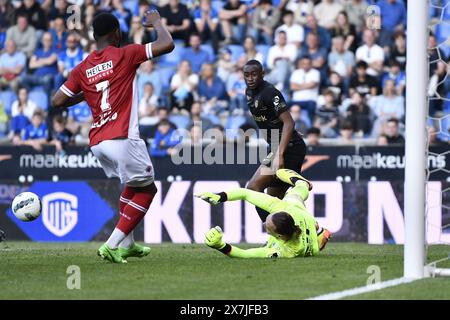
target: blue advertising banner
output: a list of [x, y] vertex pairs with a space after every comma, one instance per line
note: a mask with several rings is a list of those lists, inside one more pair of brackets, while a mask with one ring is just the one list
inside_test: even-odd
[[28, 191], [36, 193], [40, 197], [42, 204], [42, 213], [39, 218], [31, 223], [19, 221], [12, 212], [11, 208], [7, 210], [7, 215], [31, 240], [38, 241], [88, 241], [92, 239], [114, 215], [114, 212], [105, 200], [100, 197], [86, 182], [61, 182], [57, 183], [49, 182], [36, 182], [29, 187]]

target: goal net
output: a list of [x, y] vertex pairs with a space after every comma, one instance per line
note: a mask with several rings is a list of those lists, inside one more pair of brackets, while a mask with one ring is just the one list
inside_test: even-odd
[[[409, 1], [408, 11], [412, 11], [408, 21], [408, 35], [418, 41], [420, 37], [415, 39], [413, 23], [424, 20], [426, 32], [426, 40], [427, 46], [426, 57], [429, 61], [426, 65], [426, 110], [425, 135], [425, 184], [407, 186], [415, 179], [407, 176], [413, 174], [414, 170], [421, 169], [412, 167], [405, 174], [405, 213], [406, 227], [409, 234], [405, 242], [405, 277], [415, 277], [421, 273], [427, 277], [450, 276], [450, 172], [446, 163], [446, 158], [450, 153], [450, 79], [448, 75], [450, 71], [450, 0], [422, 0], [415, 2]], [[425, 193], [424, 203], [419, 209], [425, 207], [424, 243], [416, 248], [417, 252], [412, 253], [415, 234], [412, 227], [416, 224], [410, 214], [415, 212], [411, 206], [406, 210], [407, 203], [413, 198], [417, 198], [418, 194], [412, 191], [417, 188]], [[419, 131], [416, 137], [406, 136], [407, 141], [406, 154], [407, 158], [416, 152], [407, 149], [414, 146], [414, 140], [420, 136], [420, 127], [414, 125], [414, 115], [407, 119], [407, 126], [415, 126], [414, 130]], [[411, 65], [409, 71], [413, 70], [420, 58], [416, 56], [414, 39], [410, 39], [407, 61]], [[449, 254], [447, 257], [436, 257], [430, 247], [435, 245], [447, 245]], [[430, 155], [443, 162], [437, 169], [430, 169]], [[438, 171], [443, 171], [447, 177], [445, 181], [433, 181], [433, 175]], [[421, 89], [416, 87], [424, 78], [417, 79], [409, 78], [412, 83], [410, 90]], [[413, 108], [418, 107], [418, 103], [413, 100], [418, 93], [410, 93], [409, 102]], [[427, 10], [421, 11], [421, 2], [426, 2]], [[416, 163], [414, 159], [410, 159], [410, 163]], [[417, 263], [417, 272], [413, 264]], [[416, 17], [417, 13], [423, 17]], [[417, 255], [424, 255], [422, 259]], [[418, 226], [422, 226], [418, 220]]]

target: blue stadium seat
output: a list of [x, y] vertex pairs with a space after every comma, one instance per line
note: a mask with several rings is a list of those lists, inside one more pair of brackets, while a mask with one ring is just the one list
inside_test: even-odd
[[169, 120], [172, 122], [176, 125], [178, 129], [186, 129], [190, 122], [190, 118], [189, 117], [185, 115], [177, 114], [178, 115], [173, 115], [169, 116]]
[[310, 128], [312, 126], [310, 118], [307, 110], [301, 110], [301, 118], [305, 123], [308, 128]]
[[243, 46], [239, 45], [228, 45], [227, 48], [230, 49], [233, 61], [236, 62], [244, 52], [244, 50]]
[[450, 35], [450, 24], [445, 23], [441, 23], [436, 26], [435, 34], [437, 41], [439, 44], [445, 42]]
[[48, 99], [47, 95], [44, 91], [40, 90], [33, 89], [33, 90], [29, 92], [29, 99], [33, 101], [39, 107], [44, 110], [47, 110], [48, 108]]
[[162, 91], [164, 92], [168, 90], [170, 86], [170, 81], [172, 77], [175, 73], [175, 68], [165, 67], [166, 68], [161, 68], [157, 69], [157, 72], [161, 81], [162, 87], [163, 88]]
[[184, 49], [184, 43], [178, 41], [175, 43], [175, 47], [173, 51], [169, 54], [162, 55], [159, 59], [158, 64], [162, 67], [172, 67], [177, 66], [182, 59], [182, 57]]
[[16, 95], [13, 91], [9, 90], [4, 90], [6, 91], [0, 91], [0, 100], [3, 104], [4, 108], [8, 115], [11, 115], [12, 104], [17, 100], [17, 96]]
[[441, 119], [441, 130], [439, 134], [437, 136], [438, 139], [442, 141], [449, 141], [450, 139], [450, 117], [448, 114], [447, 116]]
[[122, 2], [125, 8], [130, 10], [133, 16], [138, 16], [139, 14], [139, 5], [138, 0], [126, 0]]
[[207, 52], [208, 52], [209, 55], [213, 62], [214, 61], [216, 60], [216, 57], [213, 49], [211, 45], [209, 44], [203, 44], [199, 47], [201, 47], [201, 49]]
[[0, 50], [4, 49], [4, 46], [6, 38], [6, 32], [0, 32]]
[[218, 12], [223, 8], [224, 4], [224, 2], [220, 0], [213, 0], [211, 3], [212, 8], [216, 10]]
[[264, 66], [267, 66], [267, 59], [269, 50], [271, 46], [269, 45], [268, 45], [261, 44], [256, 46], [257, 51], [261, 53], [262, 54], [264, 58], [263, 62]]

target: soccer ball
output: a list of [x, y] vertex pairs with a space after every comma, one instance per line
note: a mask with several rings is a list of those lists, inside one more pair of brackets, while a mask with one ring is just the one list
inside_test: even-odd
[[23, 192], [15, 197], [12, 203], [12, 211], [16, 217], [20, 220], [27, 222], [32, 221], [39, 217], [41, 213], [41, 201], [39, 197], [35, 193], [29, 192]]

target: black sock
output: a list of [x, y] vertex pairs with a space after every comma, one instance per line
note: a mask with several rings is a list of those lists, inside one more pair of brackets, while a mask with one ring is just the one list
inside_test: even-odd
[[270, 213], [260, 208], [255, 206], [257, 212], [260, 218], [263, 222], [265, 222], [267, 217], [269, 214]]

